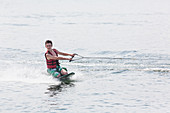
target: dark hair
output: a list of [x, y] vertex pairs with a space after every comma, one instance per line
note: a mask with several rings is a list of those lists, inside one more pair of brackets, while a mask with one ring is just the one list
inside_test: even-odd
[[52, 46], [52, 41], [50, 40], [46, 40], [45, 45], [48, 43], [51, 43]]

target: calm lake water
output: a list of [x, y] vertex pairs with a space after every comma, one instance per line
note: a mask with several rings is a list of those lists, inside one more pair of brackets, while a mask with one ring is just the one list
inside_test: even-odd
[[[170, 9], [169, 7], [170, 1], [166, 0], [163, 1], [159, 0], [118, 0], [54, 0], [0, 0], [0, 113], [89, 113], [93, 112], [100, 113], [170, 113], [170, 35]], [[48, 39], [52, 40], [55, 48], [62, 52], [77, 53], [83, 56], [100, 57], [122, 58], [124, 59], [84, 59], [71, 62], [65, 61], [61, 61], [61, 65], [76, 73], [72, 78], [72, 82], [67, 84], [62, 83], [47, 74], [44, 54], [46, 50], [43, 43]]]

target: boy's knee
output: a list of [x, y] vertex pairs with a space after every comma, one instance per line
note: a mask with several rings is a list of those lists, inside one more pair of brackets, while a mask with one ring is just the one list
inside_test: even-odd
[[62, 68], [61, 73], [64, 75], [68, 74], [67, 73], [67, 71], [63, 69]]
[[56, 72], [54, 72], [56, 73], [52, 75], [55, 77], [60, 77], [62, 75], [60, 73]]

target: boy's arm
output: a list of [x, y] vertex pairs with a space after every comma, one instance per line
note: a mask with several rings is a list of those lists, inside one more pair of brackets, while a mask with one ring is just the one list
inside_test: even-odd
[[57, 50], [58, 54], [65, 56], [74, 56], [74, 54], [64, 53]]
[[73, 58], [65, 58], [61, 57], [53, 56], [49, 54], [46, 54], [47, 59], [49, 60], [53, 59], [51, 60], [71, 60]]

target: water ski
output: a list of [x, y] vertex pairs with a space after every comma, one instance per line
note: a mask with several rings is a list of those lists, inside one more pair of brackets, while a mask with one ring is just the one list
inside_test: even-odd
[[69, 78], [75, 74], [76, 73], [72, 72], [70, 73], [69, 73], [65, 75], [63, 75], [57, 78], [60, 80], [71, 79]]

